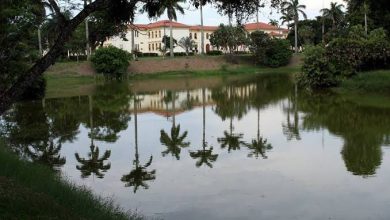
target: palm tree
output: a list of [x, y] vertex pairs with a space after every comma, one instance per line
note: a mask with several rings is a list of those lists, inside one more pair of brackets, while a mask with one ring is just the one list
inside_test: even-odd
[[150, 187], [144, 182], [155, 180], [156, 176], [155, 177], [156, 171], [157, 170], [148, 171], [147, 169], [151, 164], [154, 156], [150, 156], [150, 158], [148, 162], [144, 165], [140, 165], [138, 149], [138, 130], [137, 109], [137, 103], [138, 101], [137, 96], [135, 93], [134, 100], [134, 113], [135, 135], [135, 161], [134, 159], [133, 163], [135, 166], [135, 168], [131, 170], [129, 174], [125, 175], [122, 176], [121, 181], [126, 183], [124, 187], [134, 187], [133, 193], [134, 192], [135, 194], [138, 189], [141, 185], [144, 189], [148, 189]]
[[299, 14], [302, 14], [305, 19], [307, 18], [307, 14], [302, 10], [307, 8], [306, 7], [305, 5], [301, 5], [299, 4], [299, 0], [287, 0], [283, 2], [282, 1], [281, 7], [282, 5], [282, 10], [286, 13], [291, 14], [293, 18], [294, 23], [295, 41], [295, 53], [297, 53], [299, 52], [298, 47], [298, 30]]
[[204, 27], [203, 14], [203, 6], [206, 4], [206, 0], [195, 0], [194, 3], [195, 7], [198, 8], [199, 8], [200, 12], [201, 23], [200, 27], [201, 25], [201, 54], [204, 54], [204, 30], [203, 25]]
[[203, 132], [202, 149], [195, 152], [190, 152], [190, 154], [191, 158], [196, 159], [200, 159], [196, 162], [196, 166], [199, 167], [200, 167], [204, 164], [206, 164], [208, 167], [213, 168], [212, 163], [216, 161], [218, 157], [218, 154], [214, 154], [212, 153], [213, 149], [213, 147], [210, 147], [210, 149], [207, 149], [207, 143], [205, 139], [205, 123], [206, 119], [205, 112], [205, 90], [203, 87], [202, 91], [202, 95], [203, 113]]
[[88, 159], [82, 158], [80, 158], [79, 154], [75, 153], [76, 160], [80, 163], [81, 163], [81, 166], [77, 164], [76, 168], [81, 171], [82, 175], [81, 176], [82, 178], [86, 178], [90, 176], [93, 172], [98, 178], [104, 178], [104, 174], [100, 171], [105, 172], [111, 168], [111, 163], [105, 164], [104, 165], [104, 161], [109, 159], [111, 152], [110, 150], [105, 151], [105, 152], [102, 157], [99, 157], [100, 151], [99, 153], [99, 148], [95, 146], [94, 141], [93, 121], [92, 106], [92, 96], [89, 96], [89, 105], [90, 123], [91, 131], [90, 135], [91, 139], [90, 150], [91, 150], [88, 154]]
[[177, 44], [185, 50], [186, 56], [189, 56], [190, 49], [191, 51], [192, 49], [196, 43], [195, 42], [195, 41], [188, 37], [185, 37], [181, 38]]
[[184, 3], [187, 1], [183, 0], [166, 0], [161, 3], [161, 6], [157, 14], [159, 16], [163, 15], [165, 12], [166, 10], [168, 18], [170, 21], [170, 56], [172, 57], [174, 56], [173, 47], [174, 42], [173, 41], [173, 35], [172, 22], [173, 20], [177, 21], [177, 16], [176, 11], [178, 11], [182, 14], [184, 14], [184, 10], [180, 3]]
[[329, 9], [327, 8], [321, 9], [321, 11], [319, 11], [323, 14], [323, 18], [331, 19], [332, 21], [332, 27], [333, 29], [336, 28], [337, 24], [343, 19], [344, 13], [341, 9], [345, 6], [341, 4], [339, 4], [336, 2], [332, 2]]
[[293, 21], [293, 16], [291, 14], [284, 11], [282, 11], [282, 16], [280, 18], [281, 22], [282, 20], [281, 25], [283, 25], [287, 23], [287, 26], [289, 30], [290, 28], [290, 22]]
[[269, 24], [276, 27], [279, 27], [279, 23], [278, 20], [274, 19], [270, 19]]

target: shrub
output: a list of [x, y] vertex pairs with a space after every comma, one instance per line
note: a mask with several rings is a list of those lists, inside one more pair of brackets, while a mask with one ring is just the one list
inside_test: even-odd
[[329, 57], [329, 61], [333, 63], [337, 69], [339, 75], [346, 76], [348, 77], [356, 73], [360, 66], [362, 62], [363, 57], [365, 57], [364, 52], [365, 54], [365, 46], [362, 40], [349, 39], [339, 38], [331, 41], [326, 49], [326, 56]]
[[218, 56], [223, 54], [223, 52], [218, 50], [210, 50], [212, 51], [208, 51], [206, 54], [210, 56]]
[[131, 60], [131, 54], [121, 49], [111, 46], [107, 47], [103, 47], [96, 50], [94, 54], [91, 58], [93, 65], [97, 72], [103, 74], [107, 77], [112, 77], [119, 78], [127, 73], [127, 69], [129, 65], [129, 60]]
[[292, 55], [292, 51], [290, 49], [290, 44], [287, 40], [277, 39], [271, 39], [269, 35], [264, 32], [260, 31], [256, 31], [251, 34], [251, 40], [250, 49], [254, 55], [257, 62], [258, 63], [271, 67], [278, 67], [283, 66], [288, 64], [290, 60]]
[[287, 40], [277, 39], [271, 39], [266, 49], [265, 54], [264, 61], [263, 61], [266, 66], [273, 67], [277, 67], [284, 66], [288, 64], [290, 60], [292, 55], [292, 51], [289, 49], [290, 45], [288, 41]]
[[310, 46], [305, 49], [304, 55], [304, 63], [302, 69], [302, 73], [298, 77], [298, 83], [302, 86], [312, 88], [324, 88], [334, 86], [338, 83], [337, 79], [335, 75], [335, 67], [329, 60], [326, 55], [326, 49], [322, 46]]

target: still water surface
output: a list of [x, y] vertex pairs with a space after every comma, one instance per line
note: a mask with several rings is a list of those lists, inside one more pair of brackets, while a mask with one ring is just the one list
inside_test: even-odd
[[80, 96], [65, 98], [49, 98], [45, 100], [18, 104], [1, 119], [1, 132], [15, 152], [25, 159], [42, 162], [59, 171], [76, 184], [89, 186], [97, 195], [108, 196], [125, 209], [135, 210], [147, 216], [162, 219], [371, 219], [390, 219], [390, 109], [370, 107], [356, 104], [340, 96], [329, 94], [307, 94], [296, 89], [288, 76], [282, 75], [200, 79], [186, 79], [179, 81], [142, 81], [129, 84], [98, 85], [91, 92], [80, 91]]

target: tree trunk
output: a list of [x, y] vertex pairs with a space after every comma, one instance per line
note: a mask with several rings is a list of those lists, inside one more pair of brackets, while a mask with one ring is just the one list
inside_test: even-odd
[[0, 95], [0, 115], [4, 113], [13, 103], [17, 101], [20, 96], [42, 75], [45, 70], [55, 63], [56, 59], [60, 56], [64, 48], [65, 43], [68, 41], [72, 34], [79, 24], [83, 22], [88, 15], [97, 10], [104, 8], [106, 0], [97, 0], [86, 7], [70, 21], [64, 21], [59, 24], [61, 32], [59, 34], [54, 44], [50, 49], [48, 53], [37, 61], [35, 63], [31, 68], [21, 75], [11, 87], [6, 91]]
[[[86, 42], [87, 60], [90, 60], [90, 54], [91, 48], [90, 50], [89, 34], [89, 30], [88, 17], [86, 17], [85, 20], [85, 26]], [[87, 0], [84, 0], [84, 7], [88, 6], [87, 5]]]
[[295, 53], [298, 54], [298, 19], [296, 18], [294, 24], [295, 22], [294, 26], [295, 30]]
[[39, 25], [38, 28], [38, 37], [39, 51], [39, 57], [42, 57], [43, 55], [42, 43], [41, 36], [41, 25]]
[[173, 30], [172, 23], [172, 19], [170, 19], [170, 56], [173, 57], [174, 57], [173, 46], [174, 41], [173, 40]]
[[200, 3], [200, 7], [201, 23], [201, 54], [204, 55], [204, 35], [203, 20], [203, 4], [202, 4], [203, 2]]

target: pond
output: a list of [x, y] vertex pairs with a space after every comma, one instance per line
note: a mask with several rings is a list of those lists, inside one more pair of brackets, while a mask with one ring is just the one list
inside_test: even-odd
[[200, 78], [186, 78], [178, 80], [145, 80], [126, 83], [98, 84], [87, 90], [80, 89], [78, 96], [60, 98], [53, 96], [38, 101], [18, 103], [1, 118], [0, 132], [14, 152], [22, 158], [47, 164], [74, 183], [87, 186], [96, 194], [109, 197], [126, 210], [135, 210], [151, 218], [164, 219], [332, 219], [390, 219], [390, 108], [369, 106], [355, 103], [342, 96], [329, 93], [307, 93], [296, 87], [287, 74]]

